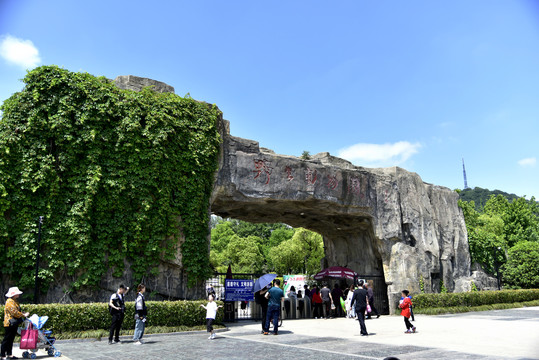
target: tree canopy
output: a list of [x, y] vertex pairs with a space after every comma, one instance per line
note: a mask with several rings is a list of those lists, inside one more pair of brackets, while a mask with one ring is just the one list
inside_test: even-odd
[[230, 264], [234, 272], [258, 273], [263, 272], [276, 272], [280, 274], [286, 274], [301, 273], [314, 274], [321, 270], [321, 260], [324, 256], [322, 236], [306, 229], [300, 228], [295, 229], [283, 224], [254, 224], [237, 220], [221, 220], [212, 228], [210, 254], [211, 264], [214, 269], [221, 272], [225, 272]]
[[529, 201], [524, 198], [516, 198], [511, 201], [501, 194], [491, 195], [484, 205], [481, 211], [477, 211], [474, 201], [467, 201], [459, 200], [459, 205], [463, 211], [467, 229], [472, 263], [478, 263], [487, 272], [494, 275], [498, 269], [501, 269], [503, 282], [505, 286], [527, 288], [539, 286], [537, 282], [539, 255], [537, 248], [539, 244], [539, 206], [533, 197]]

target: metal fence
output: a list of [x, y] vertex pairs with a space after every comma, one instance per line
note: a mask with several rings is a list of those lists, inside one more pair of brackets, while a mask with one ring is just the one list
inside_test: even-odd
[[[225, 313], [228, 321], [245, 320], [253, 320], [257, 319], [256, 310], [259, 306], [254, 301], [250, 302], [237, 301], [233, 302], [229, 302], [225, 303]], [[208, 293], [210, 288], [214, 290], [216, 296], [216, 300], [224, 301], [225, 297], [225, 280], [227, 277], [227, 273], [214, 273], [214, 276], [206, 281], [206, 290]], [[263, 274], [245, 273], [233, 273], [228, 275], [233, 279], [250, 279], [255, 280]], [[232, 314], [232, 319], [230, 319], [230, 314]]]
[[375, 306], [379, 313], [385, 315], [389, 314], [389, 304], [387, 292], [387, 286], [383, 275], [359, 275], [358, 278], [360, 279], [364, 279], [368, 282], [370, 287], [372, 287], [374, 295], [374, 302]]

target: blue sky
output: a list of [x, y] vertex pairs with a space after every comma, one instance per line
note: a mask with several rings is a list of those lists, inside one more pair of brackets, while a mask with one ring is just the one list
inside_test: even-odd
[[539, 2], [532, 0], [496, 1], [483, 0], [469, 1], [293, 1], [120, 1], [0, 0], [0, 102], [21, 89], [26, 69], [45, 64], [55, 64], [72, 71], [82, 71], [111, 78], [131, 74], [163, 81], [175, 87], [176, 93], [217, 104], [230, 122], [232, 135], [256, 140], [279, 153], [299, 156], [305, 149], [312, 154], [326, 151], [366, 167], [399, 166], [418, 173], [424, 181], [452, 188], [463, 188], [462, 157], [466, 163], [468, 185], [539, 197]]

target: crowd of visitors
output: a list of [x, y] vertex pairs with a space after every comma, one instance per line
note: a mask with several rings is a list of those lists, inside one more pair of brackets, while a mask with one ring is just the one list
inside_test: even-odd
[[[312, 318], [319, 319], [325, 318], [326, 319], [340, 317], [346, 317], [355, 319], [358, 315], [352, 303], [354, 291], [359, 287], [363, 288], [366, 292], [369, 306], [367, 308], [366, 319], [372, 319], [372, 316], [380, 317], [380, 314], [375, 305], [374, 292], [372, 287], [369, 283], [361, 281], [361, 285], [356, 285], [344, 286], [344, 291], [338, 283], [334, 284], [334, 288], [330, 290], [327, 284], [324, 284], [321, 289], [316, 285], [312, 286], [304, 285], [305, 298], [309, 298], [311, 309]], [[288, 298], [298, 299], [302, 296], [291, 296], [288, 293]]]
[[[331, 290], [327, 283], [320, 288], [316, 285], [310, 286], [304, 285], [303, 290], [298, 290], [292, 285], [287, 292], [287, 298], [298, 303], [298, 309], [301, 313], [308, 308], [313, 318], [317, 319], [339, 317], [358, 318], [361, 336], [369, 335], [365, 324], [365, 319], [371, 319], [374, 314], [378, 319], [381, 315], [376, 308], [373, 287], [361, 280], [355, 285], [345, 286], [343, 291], [337, 282]], [[284, 296], [279, 279], [274, 279], [272, 283], [255, 293], [255, 302], [261, 306], [262, 311], [261, 334], [269, 335], [270, 324], [273, 324], [273, 334], [278, 336], [281, 307], [281, 301]], [[11, 287], [6, 295], [7, 299], [4, 309], [4, 322], [5, 334], [1, 348], [1, 360], [13, 358], [12, 351], [13, 343], [18, 327], [29, 314], [22, 312], [17, 298], [23, 293], [16, 287]], [[110, 297], [109, 306], [111, 317], [111, 325], [109, 335], [109, 344], [115, 344], [120, 343], [119, 334], [124, 319], [125, 309], [124, 297], [130, 289], [120, 284], [118, 290]], [[146, 323], [147, 309], [144, 295], [146, 288], [143, 283], [137, 286], [137, 293], [135, 303], [135, 328], [133, 340], [134, 345], [141, 345]], [[412, 297], [408, 290], [403, 290], [401, 300], [399, 304], [406, 328], [405, 333], [416, 333], [416, 327], [411, 324], [410, 317], [414, 322], [414, 317], [412, 309]], [[215, 291], [208, 291], [208, 305], [200, 305], [206, 310], [207, 330], [210, 334], [209, 339], [215, 339], [213, 325], [218, 309], [222, 307], [215, 304]]]

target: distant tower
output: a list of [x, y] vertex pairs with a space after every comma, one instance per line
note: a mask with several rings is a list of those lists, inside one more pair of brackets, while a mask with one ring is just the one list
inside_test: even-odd
[[467, 184], [466, 170], [465, 169], [464, 159], [462, 158], [463, 171], [464, 183], [464, 189], [468, 189], [469, 188]]

